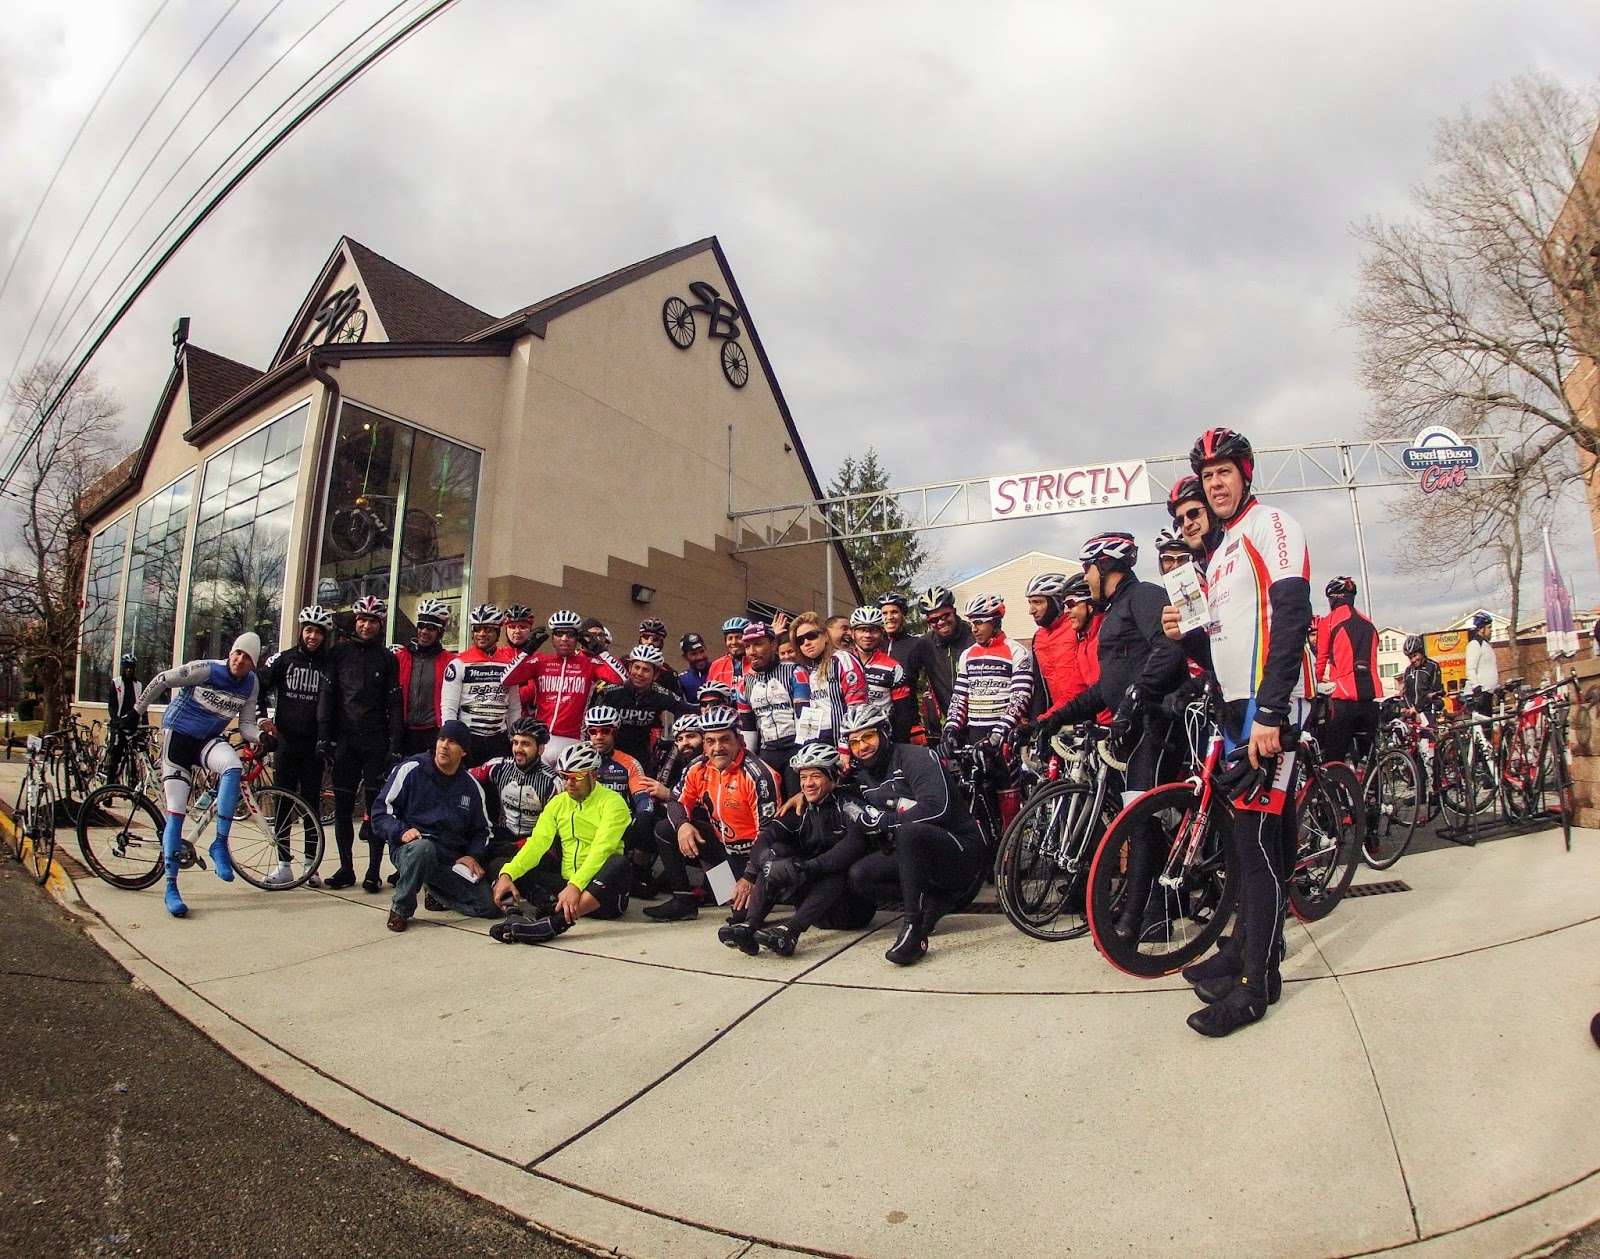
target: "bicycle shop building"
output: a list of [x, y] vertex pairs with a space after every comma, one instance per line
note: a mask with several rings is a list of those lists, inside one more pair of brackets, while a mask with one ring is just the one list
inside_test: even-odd
[[221, 656], [239, 631], [254, 628], [267, 646], [292, 642], [297, 607], [316, 601], [339, 612], [367, 593], [391, 603], [390, 640], [408, 640], [420, 598], [441, 597], [454, 611], [446, 645], [465, 647], [464, 610], [480, 601], [528, 603], [540, 620], [559, 606], [600, 617], [626, 647], [643, 615], [661, 616], [673, 636], [696, 629], [714, 646], [720, 621], [753, 606], [824, 606], [827, 591], [860, 597], [842, 550], [824, 543], [735, 555], [729, 506], [809, 502], [821, 489], [720, 245], [712, 237], [643, 261], [497, 319], [346, 237], [335, 247], [264, 372], [202, 349], [178, 321], [174, 365], [141, 445], [93, 488], [76, 695], [82, 704], [102, 704], [119, 654], [136, 652], [141, 679], [183, 660]]

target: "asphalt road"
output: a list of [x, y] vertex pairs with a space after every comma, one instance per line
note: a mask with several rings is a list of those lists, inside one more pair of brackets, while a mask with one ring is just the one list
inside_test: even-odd
[[368, 1256], [424, 1255], [575, 1256], [581, 1253], [536, 1233], [508, 1214], [464, 1195], [342, 1131], [252, 1073], [129, 979], [0, 847], [0, 1255], [9, 1256]]

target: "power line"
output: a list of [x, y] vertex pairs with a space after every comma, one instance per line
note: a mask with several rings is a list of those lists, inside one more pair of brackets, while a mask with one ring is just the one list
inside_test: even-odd
[[294, 133], [386, 55], [455, 4], [457, 0], [437, 0], [339, 76], [269, 140], [200, 211], [145, 274], [71, 370], [0, 478], [0, 494], [8, 488], [28, 448], [37, 440], [55, 410], [86, 369], [90, 361], [132, 307], [180, 249], [249, 175]]

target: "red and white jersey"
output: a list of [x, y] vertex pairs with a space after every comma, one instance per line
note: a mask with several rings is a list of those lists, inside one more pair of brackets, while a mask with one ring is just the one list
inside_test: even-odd
[[910, 691], [904, 669], [888, 652], [880, 649], [869, 657], [855, 655], [855, 659], [865, 676], [868, 694], [868, 703], [889, 709], [891, 703], [909, 699]]
[[575, 739], [583, 737], [583, 719], [589, 696], [598, 681], [621, 686], [625, 680], [622, 666], [610, 653], [602, 651], [598, 657], [577, 653], [566, 657], [551, 653], [539, 653], [523, 659], [508, 675], [508, 684], [520, 684], [521, 709], [524, 713], [531, 712], [556, 736]]
[[[1223, 540], [1207, 565], [1206, 590], [1211, 623], [1208, 627], [1213, 668], [1225, 700], [1248, 700], [1259, 693], [1272, 639], [1271, 586], [1277, 581], [1297, 578], [1310, 582], [1310, 556], [1304, 533], [1291, 516], [1253, 499], [1226, 525]], [[1301, 644], [1302, 664], [1289, 698], [1305, 698], [1311, 694], [1309, 657]]]
[[998, 632], [987, 645], [974, 644], [962, 652], [959, 660], [946, 723], [947, 728], [958, 730], [964, 728], [985, 732], [997, 729], [1009, 732], [1027, 717], [1032, 693], [1032, 664], [1028, 649]]
[[474, 646], [444, 664], [439, 703], [440, 722], [460, 719], [478, 736], [491, 736], [506, 732], [522, 715], [516, 684], [508, 680], [515, 663], [500, 653], [486, 654]]

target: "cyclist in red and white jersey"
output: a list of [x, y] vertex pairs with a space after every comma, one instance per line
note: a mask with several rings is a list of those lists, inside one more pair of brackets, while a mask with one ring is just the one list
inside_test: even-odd
[[621, 686], [626, 680], [622, 666], [595, 637], [580, 638], [581, 616], [567, 608], [550, 614], [548, 627], [553, 653], [533, 653], [516, 664], [508, 675], [508, 682], [519, 685], [522, 710], [531, 712], [552, 732], [543, 752], [544, 763], [553, 766], [560, 753], [584, 738], [584, 711], [598, 682]]
[[1337, 576], [1324, 587], [1331, 610], [1318, 623], [1316, 674], [1319, 689], [1329, 694], [1329, 716], [1321, 731], [1321, 751], [1327, 760], [1347, 760], [1352, 756], [1365, 757], [1378, 733], [1379, 682], [1377, 657], [1378, 637], [1375, 625], [1355, 608], [1357, 585], [1351, 576]]
[[1001, 627], [1006, 607], [998, 594], [979, 594], [969, 600], [963, 612], [976, 641], [960, 655], [944, 730], [945, 746], [986, 741], [996, 747], [1007, 741], [1028, 715], [1032, 694], [1032, 668], [1029, 650], [1006, 637]]
[[494, 604], [479, 604], [468, 615], [472, 646], [445, 665], [440, 695], [440, 722], [459, 720], [466, 724], [472, 737], [465, 764], [470, 770], [492, 759], [510, 756], [509, 731], [523, 713], [515, 684], [507, 681], [514, 662], [498, 643], [505, 614]]
[[721, 628], [727, 654], [712, 661], [707, 676], [707, 681], [718, 681], [736, 689], [743, 676], [744, 668], [745, 647], [742, 636], [744, 631], [750, 623], [747, 617], [734, 616], [724, 622]]
[[883, 647], [886, 633], [884, 613], [879, 606], [857, 607], [851, 614], [850, 625], [854, 647], [853, 655], [865, 676], [869, 703], [889, 713], [893, 738], [896, 743], [909, 742], [915, 714], [911, 690], [904, 667]]

